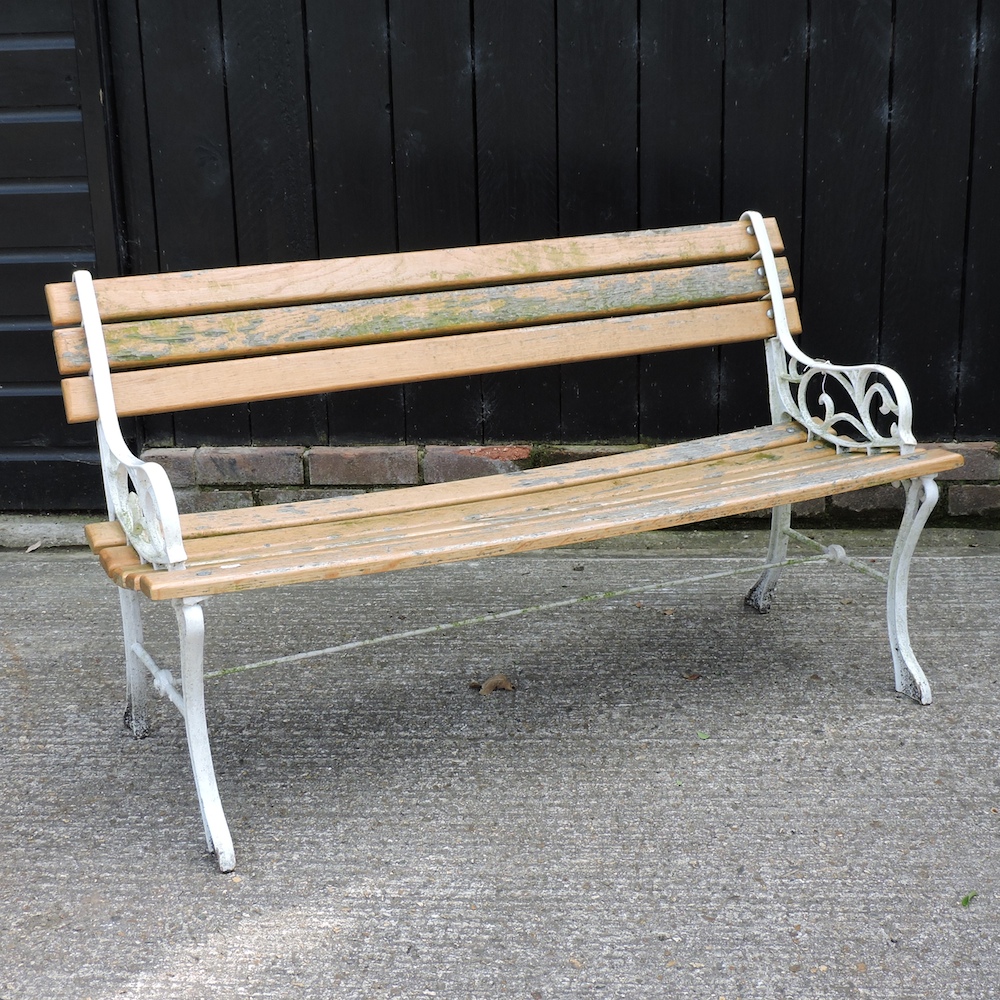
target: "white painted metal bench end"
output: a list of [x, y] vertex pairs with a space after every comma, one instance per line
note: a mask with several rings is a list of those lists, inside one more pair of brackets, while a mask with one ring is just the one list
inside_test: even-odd
[[[182, 568], [186, 561], [176, 501], [169, 479], [161, 466], [137, 458], [125, 443], [116, 411], [110, 367], [92, 275], [86, 271], [78, 271], [72, 276], [78, 295], [98, 410], [97, 430], [109, 519], [120, 523], [130, 544], [143, 559], [158, 568]], [[138, 739], [149, 731], [148, 708], [149, 673], [153, 677], [157, 691], [169, 697], [184, 719], [192, 767], [208, 848], [215, 852], [221, 872], [231, 871], [235, 865], [233, 842], [221, 804], [209, 742], [204, 703], [204, 620], [199, 598], [175, 602], [179, 634], [181, 673], [180, 692], [169, 672], [159, 668], [144, 647], [140, 597], [134, 592], [119, 589], [126, 663], [126, 725]]]

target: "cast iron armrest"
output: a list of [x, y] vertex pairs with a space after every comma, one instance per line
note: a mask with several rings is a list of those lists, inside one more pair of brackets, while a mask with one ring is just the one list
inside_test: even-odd
[[[759, 249], [753, 258], [760, 259], [769, 290], [770, 314], [775, 321], [776, 337], [767, 344], [771, 410], [774, 421], [790, 418], [801, 424], [811, 436], [820, 438], [834, 445], [838, 451], [865, 451], [870, 454], [883, 449], [897, 450], [903, 454], [912, 452], [916, 443], [912, 430], [912, 406], [910, 394], [901, 376], [891, 368], [877, 364], [843, 366], [812, 358], [798, 347], [790, 332], [774, 256], [762, 217], [758, 212], [746, 212], [741, 218], [749, 222], [748, 231], [757, 238]], [[877, 416], [893, 418], [887, 434], [878, 428]], [[832, 386], [839, 387], [840, 404], [831, 395]], [[818, 393], [810, 393], [818, 381]]]

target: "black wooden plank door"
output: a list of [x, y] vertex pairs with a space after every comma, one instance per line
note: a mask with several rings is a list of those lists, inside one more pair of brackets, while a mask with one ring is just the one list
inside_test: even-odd
[[[389, 0], [398, 236], [400, 250], [465, 245], [478, 242], [477, 219], [471, 12], [467, 0], [440, 0], [433, 4], [416, 4], [401, 0]], [[412, 385], [406, 388], [406, 438], [414, 442], [482, 441], [482, 379], [475, 377]]]
[[952, 0], [947, 6], [928, 0], [898, 0], [896, 11], [892, 114], [890, 137], [882, 360], [902, 373], [915, 400], [915, 431], [918, 437], [950, 438], [954, 434], [962, 297], [962, 282], [977, 25], [977, 0]]
[[54, 361], [43, 289], [46, 282], [67, 280], [76, 267], [107, 274], [116, 272], [117, 262], [100, 92], [103, 80], [98, 68], [94, 11], [82, 0], [38, 0], [0, 5], [0, 509], [91, 509], [103, 506], [94, 427], [66, 425]]
[[[722, 166], [724, 13], [722, 0], [683, 0], [669, 4], [642, 5], [640, 32], [639, 129], [639, 223], [643, 229], [696, 224], [720, 219]], [[718, 423], [718, 349], [705, 349], [644, 356], [639, 362], [639, 437], [644, 440], [668, 440], [715, 434]]]
[[[1000, 285], [997, 279], [998, 248], [995, 234], [1000, 214], [1000, 56], [993, 37], [986, 46], [980, 45], [976, 79], [975, 127], [973, 136], [967, 261], [956, 434], [960, 439], [996, 437], [1000, 432]], [[986, 26], [1000, 24], [1000, 0], [982, 0], [982, 24]]]
[[[248, 264], [315, 258], [318, 254], [313, 194], [313, 178], [303, 14], [300, 0], [272, 0], [264, 6], [257, 0], [221, 0], [225, 62], [226, 96], [238, 262]], [[249, 408], [251, 442], [257, 445], [324, 444], [328, 441], [326, 403], [322, 396], [252, 403]]]
[[841, 363], [870, 362], [878, 358], [879, 340], [887, 146], [886, 126], [889, 116], [893, 0], [875, 0], [866, 4], [845, 4], [836, 0], [813, 0], [812, 9], [808, 103], [809, 139], [807, 147], [805, 193], [810, 208], [804, 222], [802, 265], [796, 282], [803, 313], [803, 348], [811, 353]]
[[[127, 87], [145, 95], [149, 132], [149, 145], [160, 270], [168, 271], [237, 264], [237, 245], [229, 146], [222, 28], [218, 7], [190, 0], [167, 4], [145, 0], [139, 3], [143, 80], [118, 81], [119, 92]], [[179, 445], [246, 443], [250, 438], [249, 406], [239, 405], [178, 413], [173, 419], [175, 443]]]
[[[531, 0], [474, 0], [476, 87], [476, 121], [479, 239], [486, 243], [558, 236], [559, 226], [556, 102], [556, 49], [554, 7]], [[482, 377], [483, 436], [486, 441], [554, 441], [561, 437], [560, 368], [548, 367], [517, 373], [490, 374]]]
[[[801, 233], [805, 95], [809, 5], [801, 0], [772, 0], [764, 5], [753, 0], [729, 0], [726, 9], [726, 28], [723, 216], [734, 219], [750, 208], [778, 217], [792, 272], [797, 275]], [[719, 429], [724, 432], [769, 421], [766, 397], [760, 390], [766, 379], [763, 353], [757, 344], [727, 346], [720, 350], [720, 382]]]
[[[385, 0], [346, 0], [335, 4], [325, 0], [306, 0], [306, 14], [316, 216], [320, 257], [389, 252], [397, 249], [395, 188], [388, 14]], [[396, 386], [333, 394], [326, 400], [330, 442], [353, 443], [402, 442], [406, 434], [404, 390]]]
[[[609, 5], [595, 0], [570, 0], [557, 4], [559, 155], [559, 214], [561, 235], [634, 229], [638, 219], [637, 116], [638, 75], [637, 66], [638, 13], [636, 0]], [[626, 358], [605, 362], [561, 366], [562, 432], [563, 440], [634, 442], [638, 434], [638, 360]]]

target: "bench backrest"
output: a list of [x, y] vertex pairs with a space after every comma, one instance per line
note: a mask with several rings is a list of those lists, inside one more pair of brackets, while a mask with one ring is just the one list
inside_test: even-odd
[[[118, 414], [128, 416], [727, 343], [771, 338], [775, 327], [767, 314], [766, 281], [752, 257], [758, 245], [743, 221], [703, 226], [325, 260], [103, 279], [94, 281]], [[98, 414], [76, 288], [71, 282], [46, 286], [68, 421], [96, 420]], [[778, 256], [782, 294], [792, 295], [792, 284], [785, 258]], [[766, 220], [773, 248], [779, 256], [784, 250], [774, 220]], [[798, 314], [793, 299], [786, 304], [792, 333], [799, 331]]]

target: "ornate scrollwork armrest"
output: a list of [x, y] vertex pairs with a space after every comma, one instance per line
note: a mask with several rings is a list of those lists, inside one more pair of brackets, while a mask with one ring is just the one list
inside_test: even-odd
[[132, 453], [122, 435], [114, 401], [110, 372], [101, 322], [91, 275], [85, 271], [78, 271], [72, 276], [77, 289], [91, 366], [91, 372], [98, 408], [97, 430], [109, 518], [119, 522], [133, 548], [145, 560], [158, 568], [183, 566], [186, 559], [175, 496], [167, 475], [161, 466], [141, 460]]
[[909, 392], [901, 376], [891, 368], [877, 364], [842, 366], [809, 357], [798, 347], [790, 333], [774, 256], [762, 217], [757, 212], [745, 212], [742, 218], [750, 223], [748, 230], [758, 241], [758, 256], [767, 281], [771, 306], [769, 313], [775, 321], [776, 336], [768, 345], [768, 364], [771, 381], [772, 416], [776, 419], [786, 415], [798, 422], [813, 436], [827, 441], [841, 450], [863, 450], [869, 452], [889, 448], [905, 453], [911, 451], [916, 443], [912, 431], [912, 405]]

